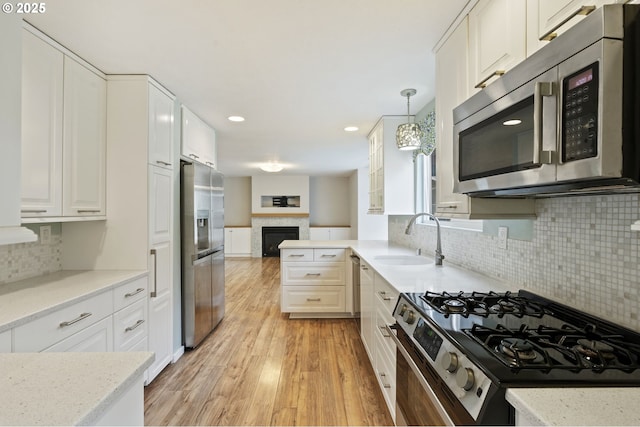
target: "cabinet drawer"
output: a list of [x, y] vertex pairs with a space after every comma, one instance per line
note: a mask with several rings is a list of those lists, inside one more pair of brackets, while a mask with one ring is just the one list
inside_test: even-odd
[[341, 313], [345, 312], [345, 288], [342, 286], [324, 286], [320, 287], [296, 286], [282, 287], [282, 304], [281, 311], [286, 312], [334, 312]]
[[112, 291], [107, 291], [44, 316], [26, 324], [14, 328], [14, 352], [38, 352], [74, 334], [108, 316], [113, 313], [113, 300]]
[[146, 276], [123, 284], [114, 289], [113, 295], [114, 303], [114, 310], [117, 311], [136, 301], [146, 298], [148, 285], [148, 278]]
[[309, 263], [283, 263], [281, 272], [282, 276], [282, 282], [285, 286], [292, 285], [317, 285], [340, 286], [344, 286], [345, 282], [345, 270], [344, 263], [328, 263], [313, 262]]
[[376, 274], [374, 288], [375, 286], [375, 293], [378, 302], [379, 300], [387, 309], [389, 315], [392, 316], [393, 312], [399, 296], [399, 292], [380, 276]]
[[396, 394], [396, 367], [395, 358], [391, 359], [388, 357], [386, 351], [383, 351], [381, 347], [385, 346], [380, 342], [381, 338], [376, 335], [377, 346], [375, 372], [378, 378], [381, 389], [389, 410], [394, 419]]
[[12, 350], [11, 330], [7, 330], [1, 333], [0, 334], [0, 353], [10, 353]]
[[115, 313], [113, 317], [114, 331], [114, 347], [115, 351], [128, 351], [137, 343], [146, 338], [147, 334], [148, 317], [147, 312], [147, 304], [145, 300], [140, 300]]
[[310, 261], [314, 260], [314, 249], [304, 248], [306, 249], [281, 249], [281, 261], [293, 262]]
[[345, 261], [345, 254], [346, 250], [342, 248], [343, 249], [337, 248], [338, 249], [328, 248], [323, 248], [321, 249], [314, 249], [314, 261], [321, 261], [325, 262], [330, 261], [330, 262], [337, 261]]
[[385, 326], [395, 324], [395, 319], [386, 312], [386, 307], [376, 303], [375, 324], [375, 332], [378, 336], [384, 348], [379, 349], [386, 351], [388, 359], [394, 361], [393, 365], [395, 366], [396, 348], [395, 343], [390, 336], [388, 331]]
[[107, 317], [87, 327], [44, 350], [44, 352], [109, 352], [113, 351], [113, 331], [111, 318]]

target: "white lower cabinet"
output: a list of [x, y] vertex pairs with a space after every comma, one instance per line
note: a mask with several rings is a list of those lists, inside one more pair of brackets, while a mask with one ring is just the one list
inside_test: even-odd
[[109, 352], [113, 351], [113, 326], [111, 317], [107, 317], [85, 328], [71, 336], [44, 350], [46, 352]]
[[148, 378], [147, 383], [151, 382], [171, 361], [172, 357], [172, 343], [170, 339], [171, 335], [166, 332], [172, 330], [172, 302], [170, 293], [166, 293], [159, 297], [150, 298], [149, 305], [149, 328], [148, 335], [149, 351], [155, 352], [155, 358], [153, 363], [148, 369]]
[[5, 331], [0, 333], [0, 353], [9, 353], [12, 351], [12, 347], [11, 330], [7, 330]]
[[310, 233], [310, 240], [347, 240], [351, 239], [351, 227], [310, 227], [309, 231]]
[[291, 313], [345, 313], [352, 310], [346, 303], [347, 282], [346, 277], [346, 250], [341, 248], [303, 248], [299, 249], [281, 249], [281, 311]]
[[228, 227], [224, 229], [224, 246], [225, 256], [232, 257], [251, 257], [251, 227]]
[[391, 416], [395, 419], [396, 375], [396, 349], [394, 341], [389, 334], [394, 332], [386, 327], [394, 323], [393, 312], [398, 298], [399, 292], [374, 271], [361, 259], [360, 281], [361, 291], [361, 337], [373, 368]]
[[94, 425], [101, 426], [144, 426], [144, 390], [142, 378], [139, 378], [124, 391], [120, 397], [107, 408], [100, 418], [96, 421]]
[[114, 351], [128, 351], [137, 344], [145, 340], [147, 336], [147, 306], [146, 301], [140, 300], [116, 312], [113, 317], [114, 333]]

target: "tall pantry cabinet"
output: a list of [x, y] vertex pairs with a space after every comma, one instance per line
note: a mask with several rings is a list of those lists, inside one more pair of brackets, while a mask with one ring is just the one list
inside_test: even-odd
[[107, 80], [107, 221], [99, 223], [78, 223], [65, 225], [63, 229], [63, 264], [66, 269], [79, 268], [149, 270], [148, 317], [148, 350], [155, 352], [155, 361], [148, 370], [148, 382], [152, 381], [159, 372], [172, 361], [173, 353], [173, 216], [175, 204], [174, 183], [179, 170], [174, 161], [175, 116], [176, 108], [175, 97], [150, 77], [141, 75], [108, 75]]

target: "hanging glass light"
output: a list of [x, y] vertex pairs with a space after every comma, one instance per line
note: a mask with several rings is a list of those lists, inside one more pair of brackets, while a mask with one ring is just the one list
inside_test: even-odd
[[399, 150], [416, 150], [420, 148], [422, 140], [425, 138], [425, 133], [417, 123], [410, 123], [410, 97], [416, 94], [416, 89], [404, 89], [400, 94], [407, 97], [407, 123], [398, 126], [396, 133], [396, 143]]

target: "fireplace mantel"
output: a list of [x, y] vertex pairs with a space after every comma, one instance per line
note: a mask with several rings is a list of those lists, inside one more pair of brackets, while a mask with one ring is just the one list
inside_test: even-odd
[[262, 218], [275, 217], [279, 217], [300, 218], [308, 218], [310, 214], [306, 213], [252, 213], [252, 217]]

